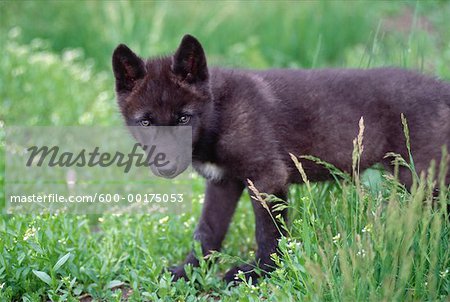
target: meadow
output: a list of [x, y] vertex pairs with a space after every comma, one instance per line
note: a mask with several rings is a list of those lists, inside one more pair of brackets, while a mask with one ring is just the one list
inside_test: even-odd
[[[199, 268], [189, 269], [190, 280], [173, 282], [164, 268], [179, 263], [193, 246], [192, 234], [202, 206], [204, 182], [199, 176], [193, 179], [193, 210], [179, 215], [81, 215], [65, 214], [43, 215], [0, 215], [0, 301], [344, 301], [448, 301], [450, 297], [450, 225], [445, 216], [445, 205], [450, 199], [449, 190], [442, 181], [436, 184], [442, 189], [435, 208], [431, 206], [433, 182], [430, 178], [418, 177], [410, 191], [399, 184], [394, 176], [374, 168], [360, 175], [357, 163], [365, 140], [362, 132], [355, 142], [354, 171], [349, 175], [328, 167], [340, 179], [335, 182], [309, 183], [305, 175], [305, 185], [292, 187], [289, 197], [290, 221], [285, 227], [290, 235], [280, 240], [280, 255], [274, 257], [278, 269], [255, 285], [245, 282], [230, 287], [221, 280], [223, 273], [233, 265], [251, 260], [255, 249], [253, 216], [248, 196], [243, 196], [221, 252], [201, 261]], [[112, 51], [117, 44], [125, 43], [142, 56], [166, 55], [174, 50], [185, 33], [192, 33], [203, 43], [210, 65], [253, 68], [286, 67], [304, 68], [400, 66], [419, 70], [450, 81], [450, 3], [446, 1], [326, 1], [288, 2], [226, 1], [222, 2], [184, 1], [175, 2], [87, 1], [1, 1], [0, 6], [0, 138], [0, 183], [4, 188], [4, 133], [7, 126], [123, 125], [115, 101], [113, 76], [110, 65]], [[399, 164], [415, 169], [410, 159], [393, 158]], [[0, 193], [0, 207], [6, 203], [3, 189]], [[430, 169], [440, 180], [444, 172]], [[404, 125], [407, 134], [407, 120]]]

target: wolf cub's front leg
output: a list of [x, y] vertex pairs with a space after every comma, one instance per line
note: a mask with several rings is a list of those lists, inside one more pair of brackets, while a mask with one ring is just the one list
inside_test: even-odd
[[[225, 281], [230, 282], [237, 281], [237, 274], [241, 271], [247, 280], [251, 278], [253, 283], [261, 276], [256, 273], [255, 267], [260, 268], [263, 275], [271, 271], [276, 267], [271, 257], [272, 254], [277, 253], [278, 239], [285, 234], [275, 217], [280, 213], [282, 217], [286, 222], [287, 210], [285, 209], [275, 212], [273, 211], [274, 203], [267, 203], [268, 208], [264, 207], [260, 201], [252, 198], [252, 203], [255, 216], [255, 231], [256, 241], [258, 248], [255, 257], [255, 262], [252, 264], [246, 264], [234, 267], [227, 272], [224, 277]], [[280, 190], [273, 193], [277, 198], [285, 201], [287, 196], [284, 190]], [[252, 197], [254, 192], [249, 192]]]
[[[218, 181], [208, 181], [207, 183], [203, 208], [201, 216], [195, 232], [194, 239], [200, 241], [203, 254], [206, 255], [215, 250], [220, 250], [221, 246], [237, 204], [245, 185], [241, 181], [226, 179]], [[170, 270], [173, 275], [175, 280], [186, 277], [184, 266], [190, 264], [197, 267], [199, 263], [192, 251], [181, 265], [171, 269]]]

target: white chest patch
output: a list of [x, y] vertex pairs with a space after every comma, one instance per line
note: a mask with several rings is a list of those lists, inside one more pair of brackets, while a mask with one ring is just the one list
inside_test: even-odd
[[222, 179], [225, 173], [224, 169], [213, 163], [209, 162], [204, 162], [206, 163], [201, 163], [197, 165], [196, 164], [196, 169], [201, 175], [210, 180], [214, 180], [217, 181]]

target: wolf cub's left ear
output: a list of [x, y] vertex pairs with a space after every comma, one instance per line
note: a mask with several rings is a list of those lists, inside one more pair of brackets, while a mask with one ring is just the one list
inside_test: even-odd
[[140, 58], [130, 49], [124, 44], [120, 44], [114, 51], [112, 58], [112, 64], [115, 77], [116, 81], [116, 91], [119, 93], [127, 93], [131, 92], [135, 85], [137, 80], [142, 79], [145, 75], [145, 65], [144, 61]]
[[173, 57], [172, 68], [173, 72], [181, 77], [189, 83], [195, 83], [204, 81], [208, 79], [208, 72], [206, 58], [204, 51], [199, 41], [194, 37], [190, 35], [185, 35], [182, 40], [176, 52]]

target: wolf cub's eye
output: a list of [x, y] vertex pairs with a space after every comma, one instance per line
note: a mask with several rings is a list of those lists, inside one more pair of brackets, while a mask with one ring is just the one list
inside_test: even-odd
[[151, 125], [151, 121], [149, 120], [142, 120], [139, 122], [141, 126], [147, 127]]
[[178, 124], [182, 125], [185, 124], [189, 123], [189, 122], [191, 118], [191, 116], [186, 114], [182, 115], [178, 118]]

